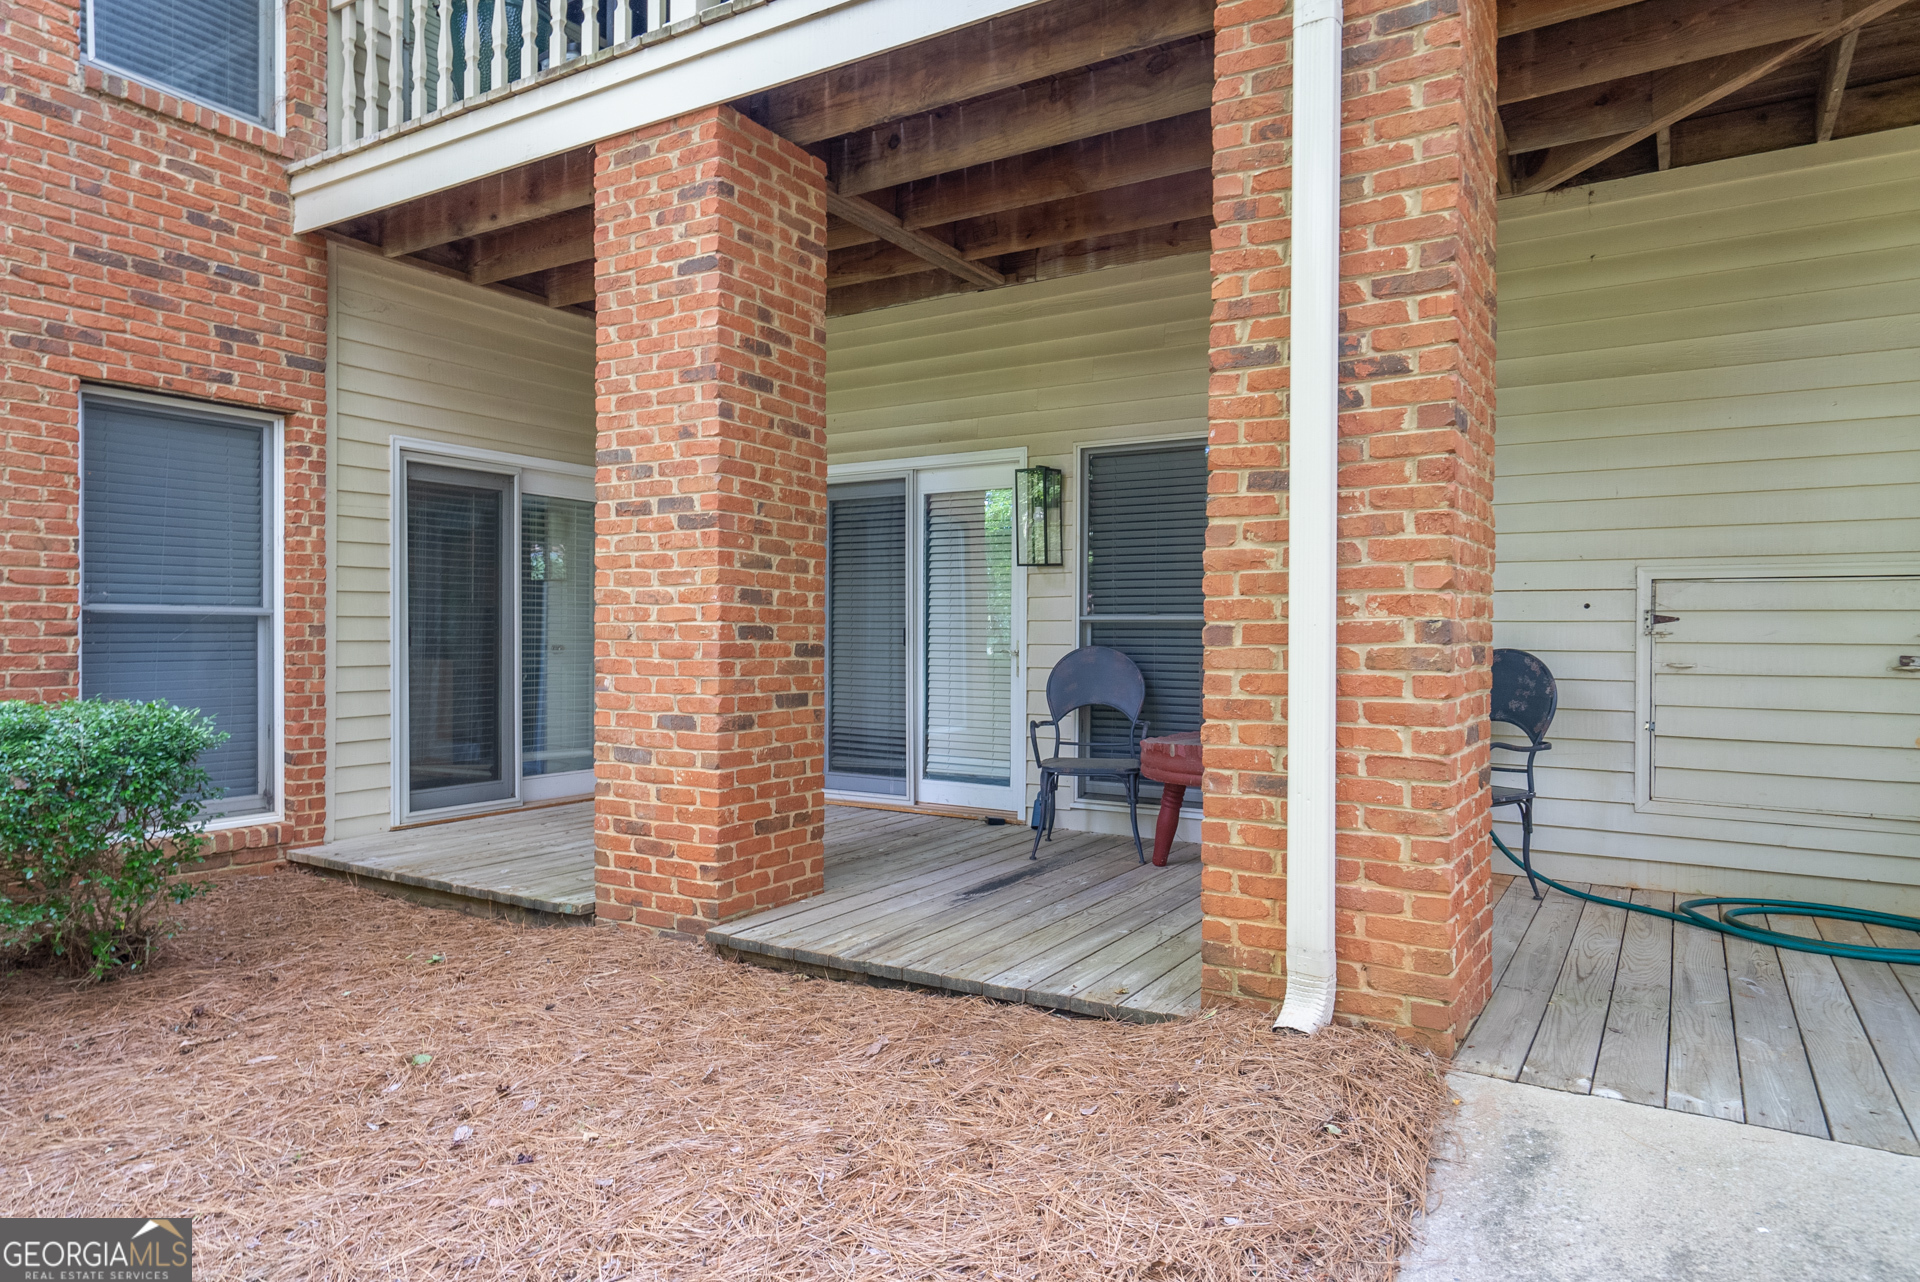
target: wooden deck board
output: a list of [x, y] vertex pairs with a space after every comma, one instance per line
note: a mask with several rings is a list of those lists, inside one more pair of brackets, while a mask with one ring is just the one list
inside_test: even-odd
[[1493, 985], [1498, 987], [1539, 905], [1524, 878], [1512, 878], [1506, 883], [1504, 891], [1495, 902], [1491, 944]]
[[1695, 925], [1674, 925], [1673, 984], [1668, 1050], [1666, 1106], [1670, 1109], [1739, 1122], [1746, 1122], [1724, 935]]
[[943, 816], [910, 815], [901, 823], [842, 828], [839, 807], [829, 807], [826, 893], [711, 930], [708, 940], [725, 951], [1121, 1019], [1150, 1020], [1194, 1013], [1199, 1009], [1198, 850], [1178, 844], [1169, 868], [1141, 867], [1130, 837], [1061, 832], [1030, 861], [1031, 830]]
[[[1920, 1009], [1895, 972], [1914, 968], [1842, 958], [1834, 961], [1889, 1082], [1904, 1110], [1909, 1124], [1920, 1130]], [[1874, 940], [1860, 923], [1824, 920], [1817, 923], [1823, 937], [1834, 942], [1872, 947]]]
[[[1644, 914], [1626, 914], [1622, 946], [1590, 1093], [1658, 1107], [1666, 1103], [1674, 922]], [[1669, 893], [1634, 890], [1631, 901], [1671, 912], [1673, 896]]]
[[1584, 902], [1549, 888], [1527, 927], [1502, 980], [1456, 1057], [1456, 1068], [1513, 1081], [1518, 1077], [1551, 999]]
[[591, 916], [594, 904], [592, 802], [582, 801], [349, 839], [288, 853], [290, 861], [353, 876], [432, 890], [458, 898], [489, 901], [537, 911], [577, 917]]
[[[1577, 1093], [1589, 1093], [1608, 1018], [1609, 1007], [1628, 912], [1624, 909], [1585, 901], [1547, 1007], [1519, 1075], [1521, 1082]], [[1620, 888], [1595, 886], [1591, 892], [1617, 899], [1627, 894]]]
[[[1920, 1155], [1920, 1147], [1831, 956], [1780, 949], [1779, 957], [1831, 1134], [1835, 1140], [1896, 1152]], [[1768, 919], [1773, 930], [1818, 940], [1820, 933], [1808, 918], [1774, 915]]]
[[1725, 940], [1746, 1119], [1751, 1124], [1826, 1138], [1830, 1136], [1776, 948], [1729, 935]]

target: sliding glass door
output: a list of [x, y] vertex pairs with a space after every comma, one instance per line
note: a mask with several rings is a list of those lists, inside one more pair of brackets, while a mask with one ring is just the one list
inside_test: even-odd
[[398, 783], [404, 793], [395, 817], [405, 821], [592, 793], [593, 781], [593, 512], [591, 480], [532, 469], [406, 457], [401, 464], [396, 596], [400, 665], [396, 676]]
[[835, 792], [1017, 812], [1025, 775], [1020, 716], [1024, 701], [1019, 656], [1021, 572], [1012, 559], [1012, 462], [910, 471], [904, 475], [829, 486], [827, 787]]
[[504, 800], [516, 796], [517, 771], [509, 685], [512, 540], [506, 521], [515, 499], [514, 476], [409, 461], [406, 466], [406, 534], [405, 561], [407, 756], [408, 810], [414, 813]]
[[899, 478], [828, 487], [828, 642], [826, 659], [828, 695], [826, 787], [838, 790], [898, 797], [907, 795], [908, 755], [907, 696], [908, 683], [906, 482]]

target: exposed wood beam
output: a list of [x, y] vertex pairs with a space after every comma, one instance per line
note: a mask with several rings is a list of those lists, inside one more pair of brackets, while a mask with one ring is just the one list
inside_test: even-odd
[[[1213, 245], [1213, 220], [1196, 221], [1148, 228], [1017, 253], [1005, 263], [1009, 284], [1032, 284], [1037, 280], [1055, 280], [1112, 267], [1207, 251]], [[929, 272], [858, 284], [828, 293], [828, 316], [839, 317], [970, 291], [970, 287], [944, 273]]]
[[[1052, 245], [1076, 242], [1193, 220], [1212, 220], [1212, 173], [1207, 169], [971, 219], [939, 229], [968, 260], [982, 260]], [[876, 244], [832, 254], [829, 264], [829, 289], [925, 271], [927, 264], [904, 252]]]
[[1828, 46], [1825, 67], [1816, 106], [1816, 142], [1826, 142], [1832, 138], [1852, 65], [1859, 34], [1857, 30], [1848, 33]]
[[1544, 27], [1627, 6], [1639, 0], [1497, 0], [1497, 34], [1504, 36]]
[[[1211, 112], [1202, 110], [937, 176], [894, 189], [891, 202], [905, 225], [912, 228], [936, 226], [1208, 168], [1213, 152]], [[839, 249], [871, 241], [875, 237], [861, 229], [844, 224], [829, 227], [828, 249]]]
[[1546, 149], [1542, 162], [1517, 186], [1522, 194], [1551, 188], [1654, 133], [1696, 112], [1793, 59], [1870, 22], [1900, 6], [1907, 0], [1839, 0], [1838, 5], [1820, 4], [1821, 9], [1839, 7], [1843, 13], [1833, 26], [1808, 36], [1672, 68], [1654, 76], [1649, 123], [1609, 137]]
[[[1076, 275], [1107, 267], [1154, 260], [1178, 255], [1203, 253], [1211, 247], [1212, 221], [1207, 218], [1022, 252], [1004, 264], [1010, 283], [1021, 284]], [[970, 286], [939, 272], [929, 271], [905, 277], [875, 281], [829, 291], [828, 316], [843, 316], [972, 290]]]
[[1643, 74], [1509, 105], [1500, 110], [1512, 154], [1520, 154], [1559, 145], [1606, 137], [1640, 127], [1652, 121], [1653, 74]]
[[872, 232], [881, 239], [930, 264], [978, 286], [993, 287], [1007, 283], [998, 271], [970, 261], [953, 248], [925, 232], [904, 227], [896, 216], [867, 201], [841, 194], [828, 188], [827, 203], [829, 213]]
[[596, 296], [595, 263], [590, 260], [563, 265], [551, 269], [546, 273], [545, 298], [549, 306], [557, 308], [576, 305], [593, 301]]
[[590, 148], [551, 157], [409, 202], [387, 211], [381, 249], [389, 257], [397, 257], [470, 236], [496, 231], [593, 203], [593, 157]]
[[858, 132], [834, 140], [825, 150], [829, 171], [842, 192], [853, 196], [1210, 107], [1214, 82], [1212, 39], [1208, 38], [1137, 54], [968, 102], [913, 116], [882, 128]]
[[470, 257], [469, 279], [478, 285], [593, 259], [594, 212], [590, 207], [582, 207], [475, 238]]
[[801, 144], [824, 140], [1021, 85], [1213, 30], [1214, 0], [1054, 0], [750, 97], [742, 104], [747, 114], [774, 132]]
[[1662, 172], [1672, 167], [1672, 128], [1668, 127], [1657, 130], [1655, 134], [1656, 144], [1657, 168]]
[[[330, 228], [324, 228], [315, 233], [328, 241], [354, 251], [377, 257], [381, 256], [380, 246]], [[416, 268], [445, 278], [464, 281], [466, 277], [461, 269], [444, 265], [423, 257], [408, 257], [398, 261], [411, 268]], [[483, 287], [493, 292], [535, 302], [545, 301], [542, 297], [525, 289], [506, 284], [497, 283]]]
[[1833, 31], [1860, 7], [1861, 0], [1646, 0], [1630, 7], [1500, 39], [1498, 49], [1498, 100], [1504, 105], [1648, 72], [1654, 72]]
[[[1673, 127], [1673, 165], [1684, 166], [1803, 145], [1816, 124], [1816, 105], [1810, 98], [1685, 119]], [[1836, 121], [1833, 138], [1847, 138], [1889, 129], [1920, 125], [1920, 75], [1848, 90]]]

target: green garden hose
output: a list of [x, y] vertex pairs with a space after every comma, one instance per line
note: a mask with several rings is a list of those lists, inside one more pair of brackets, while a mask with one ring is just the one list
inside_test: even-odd
[[[1528, 870], [1498, 836], [1492, 832], [1493, 843], [1525, 874], [1569, 896], [1737, 936], [1754, 942], [1795, 951], [1874, 962], [1920, 965], [1920, 948], [1898, 948], [1854, 945], [1807, 938], [1760, 927], [1749, 926], [1732, 919], [1768, 914], [1846, 921], [1920, 933], [1920, 918], [1800, 901], [1747, 898], [1700, 898], [1679, 902], [1673, 912], [1577, 890], [1550, 878], [1536, 870]], [[1722, 907], [1724, 919], [1711, 916], [1702, 909]]]

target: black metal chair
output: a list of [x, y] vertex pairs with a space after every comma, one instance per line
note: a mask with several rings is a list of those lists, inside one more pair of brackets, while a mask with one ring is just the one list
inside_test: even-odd
[[1522, 828], [1521, 862], [1536, 900], [1541, 897], [1529, 857], [1536, 795], [1535, 762], [1538, 754], [1553, 747], [1544, 737], [1557, 711], [1557, 684], [1552, 673], [1538, 657], [1519, 649], [1496, 649], [1493, 656], [1490, 721], [1516, 727], [1527, 739], [1526, 745], [1492, 742], [1491, 749], [1524, 754], [1524, 764], [1492, 764], [1491, 771], [1524, 777], [1523, 787], [1492, 785], [1492, 808], [1512, 806], [1519, 808]]
[[[1056, 810], [1056, 789], [1061, 776], [1120, 779], [1126, 788], [1132, 832], [1141, 863], [1147, 862], [1136, 817], [1140, 785], [1140, 746], [1149, 724], [1138, 716], [1145, 700], [1145, 681], [1136, 664], [1123, 652], [1109, 647], [1087, 646], [1071, 652], [1051, 669], [1046, 689], [1050, 720], [1030, 722], [1030, 742], [1042, 776], [1033, 821], [1036, 832], [1031, 859], [1036, 859], [1042, 838], [1050, 841]], [[1061, 723], [1090, 707], [1108, 707], [1126, 717], [1129, 724], [1129, 756], [1060, 755], [1063, 747], [1092, 752], [1091, 731], [1084, 740], [1062, 738]], [[1037, 733], [1044, 726], [1053, 729], [1053, 751], [1043, 756]]]

